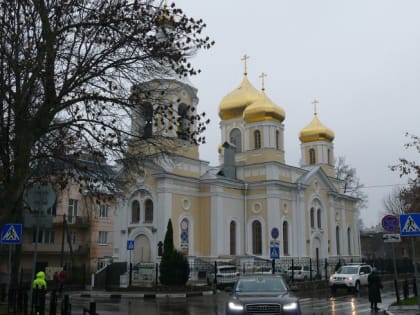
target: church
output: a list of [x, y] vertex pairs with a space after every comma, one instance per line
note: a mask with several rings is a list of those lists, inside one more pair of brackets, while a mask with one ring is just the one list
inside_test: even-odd
[[[245, 69], [241, 83], [225, 96], [221, 96], [218, 106], [221, 136], [218, 152], [220, 165], [212, 166], [207, 161], [199, 159], [199, 145], [191, 143], [185, 135], [196, 130], [197, 126], [186, 118], [200, 106], [196, 89], [187, 82], [175, 79], [155, 79], [133, 87], [134, 102], [137, 110], [132, 113], [131, 131], [143, 137], [163, 137], [174, 144], [172, 153], [164, 157], [160, 155], [145, 161], [141, 170], [119, 170], [125, 184], [116, 204], [113, 261], [138, 263], [160, 261], [159, 245], [164, 239], [169, 218], [173, 226], [174, 245], [190, 259], [273, 259], [288, 261], [293, 258], [321, 261], [360, 260], [361, 255], [358, 218], [357, 199], [344, 193], [344, 183], [335, 177], [334, 160], [334, 133], [321, 122], [316, 111], [316, 99], [313, 120], [303, 124], [299, 136], [301, 152], [301, 162], [299, 167], [286, 164], [284, 142], [286, 110], [275, 104], [264, 91], [264, 81], [260, 90], [254, 87], [247, 77], [245, 57]], [[156, 114], [156, 103], [170, 105], [173, 110], [170, 115], [176, 115], [177, 127], [167, 128], [169, 118], [162, 116], [157, 123], [151, 123]], [[145, 146], [139, 145], [131, 147], [132, 154], [146, 150], [152, 150], [150, 145]], [[132, 250], [127, 250], [127, 242], [134, 243]]]

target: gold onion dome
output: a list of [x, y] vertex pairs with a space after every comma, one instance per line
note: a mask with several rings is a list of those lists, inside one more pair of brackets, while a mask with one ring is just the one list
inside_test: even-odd
[[320, 121], [317, 116], [317, 114], [315, 111], [312, 121], [304, 128], [300, 131], [299, 140], [304, 143], [319, 141], [327, 141], [332, 142], [335, 136], [333, 131], [330, 129], [324, 126]]
[[275, 121], [282, 122], [285, 118], [285, 111], [270, 100], [263, 91], [259, 99], [250, 105], [244, 110], [243, 115], [244, 120], [248, 123], [258, 122], [270, 120]]
[[250, 83], [245, 75], [241, 83], [238, 88], [226, 95], [222, 100], [219, 105], [219, 117], [223, 120], [241, 117], [245, 108], [257, 100], [261, 97], [261, 93], [256, 89]]

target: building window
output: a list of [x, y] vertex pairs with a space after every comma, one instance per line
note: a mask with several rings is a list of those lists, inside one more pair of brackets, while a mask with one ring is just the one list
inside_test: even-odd
[[48, 208], [46, 213], [49, 215], [54, 216], [56, 216], [56, 209], [57, 205], [55, 201], [53, 205], [51, 208]]
[[310, 165], [316, 164], [315, 151], [316, 150], [312, 148], [310, 149], [309, 150], [309, 164], [312, 164]]
[[290, 255], [289, 254], [289, 238], [288, 223], [289, 222], [285, 221], [283, 223], [283, 254], [286, 256]]
[[280, 148], [280, 134], [279, 130], [276, 130], [276, 149], [279, 150]]
[[317, 211], [317, 226], [320, 230], [322, 226], [321, 215], [321, 209], [318, 208]]
[[340, 244], [340, 229], [338, 225], [336, 228], [336, 245], [337, 255], [341, 255]]
[[351, 230], [349, 226], [347, 230], [348, 247], [348, 254], [351, 255], [352, 255], [351, 238], [352, 240], [351, 235]]
[[231, 221], [230, 226], [230, 255], [235, 255], [236, 253], [236, 223], [235, 221]]
[[147, 199], [145, 203], [145, 222], [148, 223], [152, 223], [153, 221], [153, 201], [151, 199]]
[[35, 243], [35, 242], [40, 243], [52, 244], [54, 243], [55, 233], [54, 235], [54, 230], [39, 230], [38, 233], [38, 242], [36, 239], [36, 230], [33, 231], [32, 242]]
[[310, 210], [310, 220], [311, 228], [314, 228], [315, 226], [315, 221], [314, 223], [315, 217], [314, 219], [315, 215], [315, 210], [316, 209], [312, 208]]
[[181, 104], [178, 108], [178, 123], [177, 134], [178, 138], [183, 140], [187, 140], [189, 139], [189, 135], [190, 121], [188, 117], [188, 108], [186, 104]]
[[104, 231], [99, 231], [99, 238], [98, 243], [101, 244], [107, 244], [107, 238], [108, 232]]
[[107, 218], [108, 216], [108, 210], [109, 206], [105, 204], [101, 204], [99, 210], [99, 217], [103, 218]]
[[231, 131], [230, 136], [230, 142], [235, 145], [235, 152], [242, 152], [242, 146], [241, 135], [241, 131], [237, 128], [235, 128]]
[[138, 201], [136, 200], [135, 199], [132, 203], [131, 219], [131, 223], [139, 223], [140, 219], [140, 205]]
[[331, 165], [331, 151], [329, 148], [327, 152], [328, 165]]
[[252, 224], [252, 250], [253, 254], [258, 255], [262, 255], [262, 230], [261, 223], [258, 221], [254, 221]]
[[153, 108], [151, 104], [150, 103], [147, 103], [143, 104], [142, 110], [144, 122], [143, 131], [143, 137], [146, 138], [150, 138], [153, 134]]
[[254, 145], [255, 149], [260, 149], [261, 147], [261, 135], [259, 130], [255, 130], [254, 133]]
[[75, 223], [78, 211], [78, 200], [76, 199], [69, 199], [68, 206], [68, 223]]
[[181, 230], [180, 239], [180, 245], [182, 253], [187, 256], [188, 254], [189, 256], [189, 220], [186, 218], [185, 218], [181, 221], [180, 226]]

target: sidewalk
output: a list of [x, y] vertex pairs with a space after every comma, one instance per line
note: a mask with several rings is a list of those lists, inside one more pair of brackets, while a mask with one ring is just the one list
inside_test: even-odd
[[418, 305], [409, 305], [405, 306], [390, 306], [385, 310], [384, 311], [385, 314], [392, 315], [403, 315], [401, 314], [408, 315], [418, 315], [420, 314]]

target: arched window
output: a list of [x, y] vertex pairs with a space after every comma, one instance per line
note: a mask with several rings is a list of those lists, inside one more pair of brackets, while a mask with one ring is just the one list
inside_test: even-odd
[[328, 149], [327, 154], [328, 164], [331, 165], [331, 151], [332, 150]]
[[340, 229], [338, 225], [336, 228], [336, 245], [337, 255], [341, 255], [340, 244]]
[[252, 223], [252, 250], [253, 254], [258, 255], [262, 255], [262, 230], [261, 223], [257, 220]]
[[144, 118], [143, 132], [142, 134], [144, 138], [149, 138], [152, 136], [153, 132], [153, 108], [151, 104], [150, 103], [146, 103], [142, 105], [143, 120]]
[[259, 130], [255, 130], [254, 133], [254, 148], [256, 149], [260, 149], [261, 147], [261, 135]]
[[241, 132], [238, 128], [234, 128], [230, 133], [230, 142], [235, 145], [235, 152], [242, 152], [242, 145], [241, 136]]
[[231, 221], [230, 226], [230, 255], [235, 255], [236, 253], [236, 223], [235, 221]]
[[279, 150], [280, 148], [280, 134], [279, 130], [276, 130], [276, 149]]
[[288, 223], [289, 222], [285, 221], [283, 223], [283, 254], [286, 256], [290, 255], [289, 254], [289, 241], [288, 237], [289, 233], [288, 228]]
[[179, 139], [188, 140], [190, 131], [189, 129], [190, 127], [190, 122], [188, 118], [188, 108], [186, 104], [180, 104], [178, 108], [178, 122], [177, 135]]
[[145, 223], [152, 223], [153, 221], [153, 201], [151, 199], [147, 199], [145, 203], [145, 217], [144, 219]]
[[181, 221], [180, 226], [181, 231], [180, 238], [180, 245], [182, 253], [187, 256], [189, 253], [189, 220], [186, 218], [185, 218]]
[[139, 223], [140, 219], [140, 205], [138, 201], [136, 200], [135, 199], [132, 203], [131, 212], [131, 223]]
[[317, 226], [320, 230], [322, 226], [321, 215], [321, 209], [318, 208], [317, 211]]
[[315, 151], [316, 150], [312, 148], [310, 149], [309, 150], [309, 164], [312, 164], [310, 165], [316, 164]]
[[310, 210], [310, 220], [311, 228], [314, 228], [315, 226], [315, 210], [316, 209], [312, 208]]
[[352, 255], [351, 237], [351, 229], [349, 226], [347, 230], [348, 247], [348, 254], [351, 255]]

